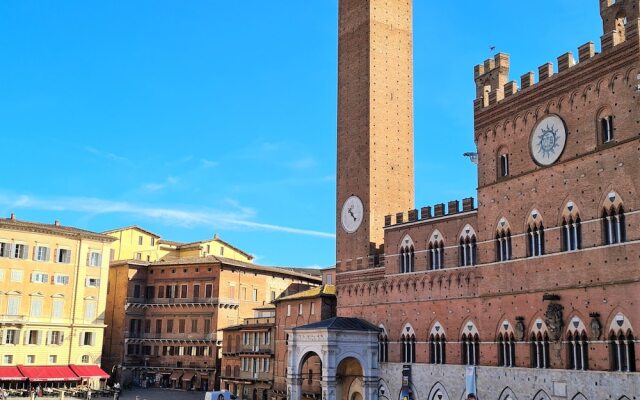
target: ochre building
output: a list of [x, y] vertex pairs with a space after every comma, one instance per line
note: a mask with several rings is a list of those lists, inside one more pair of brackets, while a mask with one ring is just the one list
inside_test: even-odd
[[[478, 175], [477, 206], [472, 198], [424, 207], [414, 205], [412, 97], [412, 2], [408, 0], [339, 1], [339, 77], [336, 271], [339, 329], [312, 324], [293, 329], [289, 344], [287, 389], [290, 400], [302, 399], [305, 372], [300, 363], [311, 354], [321, 357], [323, 399], [462, 399], [468, 387], [484, 399], [632, 399], [640, 393], [638, 348], [640, 285], [640, 44], [638, 0], [599, 1], [603, 25], [600, 53], [592, 42], [580, 46], [577, 53], [559, 55], [556, 66], [548, 62], [514, 82], [510, 77], [509, 55], [499, 54], [475, 67], [474, 138], [477, 148]], [[596, 1], [587, 1], [583, 7], [598, 7]]]
[[[0, 380], [4, 386], [11, 384], [12, 378], [22, 382], [28, 378], [32, 385], [52, 383], [71, 385], [86, 381], [93, 386], [100, 386], [99, 380], [109, 377], [100, 368], [104, 327], [104, 313], [107, 296], [108, 258], [113, 237], [62, 225], [57, 221], [52, 224], [37, 223], [18, 220], [13, 213], [9, 219], [0, 219], [0, 367]], [[84, 371], [80, 376], [73, 371]]]

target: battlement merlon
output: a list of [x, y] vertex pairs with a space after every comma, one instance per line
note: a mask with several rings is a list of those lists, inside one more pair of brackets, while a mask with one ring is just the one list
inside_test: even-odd
[[502, 90], [509, 78], [510, 62], [509, 54], [499, 53], [492, 59], [488, 59], [482, 64], [476, 65], [474, 71], [474, 76], [476, 84], [476, 99], [482, 99], [488, 104], [489, 93], [493, 92], [497, 90]]

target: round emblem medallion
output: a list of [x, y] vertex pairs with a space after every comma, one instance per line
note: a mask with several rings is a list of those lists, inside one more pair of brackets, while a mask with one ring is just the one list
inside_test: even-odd
[[536, 125], [531, 137], [530, 148], [532, 156], [535, 162], [540, 165], [547, 166], [556, 162], [562, 154], [566, 144], [566, 130], [564, 122], [558, 115], [552, 115], [546, 117]]

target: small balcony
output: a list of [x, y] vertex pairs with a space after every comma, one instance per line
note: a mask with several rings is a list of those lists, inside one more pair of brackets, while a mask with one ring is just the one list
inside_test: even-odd
[[5, 324], [23, 324], [27, 322], [29, 318], [25, 315], [0, 315], [0, 324], [4, 323]]
[[169, 306], [190, 305], [194, 306], [196, 305], [200, 306], [215, 305], [226, 308], [234, 308], [239, 306], [239, 301], [234, 299], [222, 298], [191, 297], [187, 298], [156, 298], [150, 299], [142, 298], [128, 297], [126, 300], [126, 307], [134, 306], [135, 307], [156, 307]]

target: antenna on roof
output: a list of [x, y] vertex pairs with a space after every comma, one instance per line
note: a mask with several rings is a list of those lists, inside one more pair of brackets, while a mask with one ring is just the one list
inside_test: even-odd
[[473, 164], [477, 165], [478, 163], [478, 153], [474, 152], [467, 152], [463, 154], [464, 157], [468, 157]]

